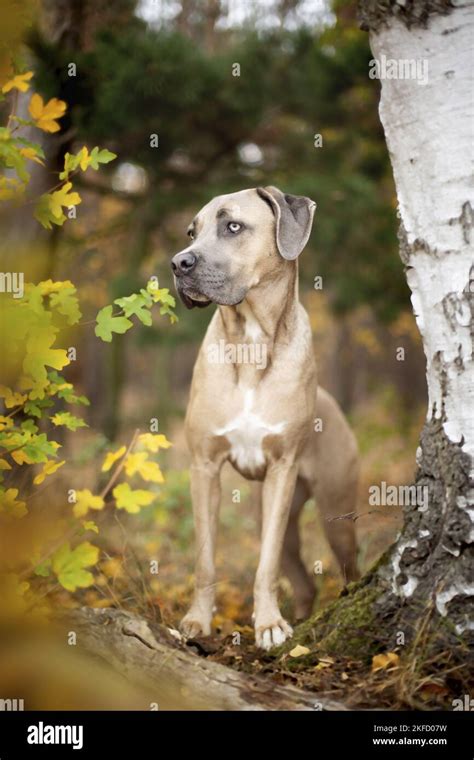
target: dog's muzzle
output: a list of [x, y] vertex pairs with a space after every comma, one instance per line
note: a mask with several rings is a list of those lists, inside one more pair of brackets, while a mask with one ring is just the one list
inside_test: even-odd
[[212, 301], [208, 298], [197, 289], [192, 276], [198, 261], [198, 257], [190, 251], [187, 251], [176, 254], [171, 261], [171, 267], [175, 277], [175, 282], [178, 293], [185, 306], [189, 309], [196, 307], [201, 308], [208, 306]]
[[176, 280], [176, 286], [178, 294], [185, 306], [189, 309], [196, 307], [201, 308], [208, 306], [211, 302], [205, 295], [197, 291], [190, 286], [186, 287], [180, 280]]

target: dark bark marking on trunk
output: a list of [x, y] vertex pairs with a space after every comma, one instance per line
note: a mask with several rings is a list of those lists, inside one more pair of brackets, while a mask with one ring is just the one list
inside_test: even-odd
[[468, 200], [463, 204], [461, 214], [458, 221], [460, 222], [463, 232], [463, 239], [466, 244], [470, 244], [471, 240], [471, 232], [474, 225], [474, 210]]
[[387, 27], [391, 19], [395, 18], [403, 22], [409, 29], [418, 27], [427, 28], [430, 17], [434, 15], [448, 15], [455, 7], [450, 0], [359, 0], [358, 11], [358, 19], [362, 30], [375, 32], [383, 27]]

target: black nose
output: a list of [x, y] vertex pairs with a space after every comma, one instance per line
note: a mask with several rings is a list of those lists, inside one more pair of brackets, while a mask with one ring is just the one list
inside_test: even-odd
[[195, 267], [197, 262], [197, 257], [193, 253], [189, 252], [182, 252], [184, 253], [179, 253], [174, 256], [171, 262], [171, 266], [173, 271], [176, 276], [178, 276], [191, 273]]

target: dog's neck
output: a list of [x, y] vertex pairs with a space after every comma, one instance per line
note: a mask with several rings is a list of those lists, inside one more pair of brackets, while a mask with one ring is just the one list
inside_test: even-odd
[[[298, 305], [298, 262], [291, 262], [282, 270], [280, 275], [269, 278], [267, 282], [261, 281], [257, 287], [250, 289], [242, 303], [235, 306], [219, 306], [226, 343], [243, 345], [252, 343], [265, 345], [268, 366], [271, 362], [276, 345], [285, 345], [291, 340], [295, 329]], [[252, 368], [235, 366], [238, 374], [247, 373]]]

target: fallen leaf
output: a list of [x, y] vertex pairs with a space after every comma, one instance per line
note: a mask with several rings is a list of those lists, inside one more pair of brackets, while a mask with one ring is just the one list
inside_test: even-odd
[[380, 670], [385, 670], [398, 665], [399, 661], [399, 655], [393, 652], [388, 652], [373, 656], [372, 661], [372, 672], [376, 672]]
[[310, 654], [310, 649], [306, 647], [301, 645], [296, 645], [289, 653], [290, 657], [297, 658], [305, 655]]

